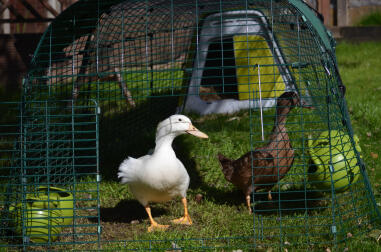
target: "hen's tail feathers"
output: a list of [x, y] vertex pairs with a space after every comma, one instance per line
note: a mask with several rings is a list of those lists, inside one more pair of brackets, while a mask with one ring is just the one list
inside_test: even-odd
[[130, 157], [129, 157], [122, 162], [119, 167], [118, 178], [121, 178], [121, 182], [122, 184], [131, 182], [135, 180], [136, 180], [136, 170], [139, 165], [141, 161], [137, 159]]

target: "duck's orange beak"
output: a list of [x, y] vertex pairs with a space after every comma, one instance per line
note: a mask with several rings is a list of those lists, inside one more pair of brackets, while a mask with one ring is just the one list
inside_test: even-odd
[[207, 137], [209, 136], [204, 133], [200, 131], [195, 127], [191, 124], [190, 123], [189, 128], [186, 132], [189, 134], [193, 135], [200, 138], [209, 138]]

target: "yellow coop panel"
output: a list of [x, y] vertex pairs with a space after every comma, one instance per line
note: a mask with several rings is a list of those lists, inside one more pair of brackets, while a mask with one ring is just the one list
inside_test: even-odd
[[251, 99], [259, 97], [259, 82], [257, 64], [260, 65], [260, 70], [261, 92], [262, 98], [272, 98], [280, 96], [285, 91], [285, 85], [274, 60], [272, 53], [266, 41], [263, 37], [256, 35], [237, 35], [233, 37], [234, 45], [234, 51], [236, 67], [236, 73], [238, 85], [239, 99], [244, 100]]

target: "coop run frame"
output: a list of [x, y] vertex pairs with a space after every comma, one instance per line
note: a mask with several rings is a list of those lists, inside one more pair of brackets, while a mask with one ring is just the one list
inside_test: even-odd
[[[375, 202], [357, 140], [352, 130], [344, 96], [345, 88], [340, 78], [335, 55], [335, 42], [315, 12], [299, 0], [243, 0], [223, 1], [197, 0], [165, 1], [81, 0], [70, 7], [54, 20], [43, 35], [33, 57], [30, 69], [24, 80], [21, 102], [0, 102], [0, 110], [6, 112], [0, 122], [0, 208], [1, 214], [0, 247], [31, 249], [107, 249], [165, 250], [180, 249], [260, 249], [293, 246], [300, 248], [324, 248], [346, 242], [348, 232], [357, 235], [376, 226], [381, 216]], [[188, 114], [210, 137], [210, 141], [196, 144], [190, 140], [174, 142], [191, 176], [190, 197], [199, 192], [205, 195], [205, 204], [190, 200], [191, 210], [197, 212], [194, 227], [180, 228], [161, 233], [147, 234], [141, 222], [135, 230], [128, 216], [145, 219], [133, 211], [145, 211], [134, 205], [131, 195], [116, 182], [117, 167], [127, 155], [136, 157], [144, 155], [153, 145], [156, 124], [173, 113]], [[281, 161], [275, 166], [277, 182], [271, 184], [273, 199], [266, 199], [267, 191], [251, 192], [254, 213], [250, 215], [240, 207], [245, 203], [236, 201], [233, 187], [225, 181], [216, 158], [217, 150], [238, 158], [247, 151], [254, 151], [268, 141], [277, 160], [292, 159], [288, 172], [281, 174]], [[254, 167], [254, 160], [249, 167], [253, 186], [266, 186], [257, 171], [266, 167]], [[287, 92], [294, 92], [299, 99], [292, 108], [282, 104], [280, 96]], [[204, 212], [210, 210], [207, 205], [230, 217], [210, 216], [205, 220]], [[116, 232], [126, 231], [125, 238], [114, 239], [113, 225], [122, 225]], [[110, 201], [105, 196], [119, 198], [121, 202], [109, 208]], [[105, 215], [108, 211], [117, 217], [111, 219]], [[213, 225], [216, 232], [208, 230], [208, 225]], [[117, 191], [109, 196], [107, 188]], [[279, 157], [282, 152], [292, 153]], [[231, 226], [221, 224], [230, 221]]]

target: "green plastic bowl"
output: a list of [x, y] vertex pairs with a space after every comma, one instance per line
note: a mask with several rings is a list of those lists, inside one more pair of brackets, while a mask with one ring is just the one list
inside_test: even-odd
[[49, 234], [51, 241], [57, 240], [59, 232], [60, 234], [63, 225], [71, 225], [73, 221], [73, 195], [62, 188], [41, 186], [35, 191], [37, 192], [27, 194], [25, 204], [19, 203], [10, 207], [9, 210], [13, 219], [16, 234], [22, 235], [24, 225], [27, 237], [28, 235], [33, 243], [44, 243], [49, 241]]
[[64, 220], [63, 221], [63, 225], [71, 225], [73, 221], [74, 210], [74, 206], [73, 195], [69, 192], [67, 190], [55, 187], [40, 186], [37, 190], [37, 198], [42, 200], [41, 201], [49, 201], [54, 203], [61, 212], [61, 216]]
[[12, 215], [14, 221], [15, 227], [15, 232], [21, 236], [23, 231], [23, 225], [24, 227], [26, 236], [30, 237], [30, 240], [35, 243], [45, 243], [49, 241], [49, 235], [52, 242], [56, 241], [61, 230], [60, 224], [61, 226], [64, 220], [60, 217], [61, 213], [59, 210], [48, 209], [44, 206], [38, 205], [40, 204], [35, 205], [36, 202], [32, 200], [28, 200], [25, 207], [23, 209], [22, 202], [10, 207], [10, 211]]
[[[343, 192], [347, 190], [351, 184], [355, 183], [358, 179], [360, 174], [360, 168], [357, 163], [357, 159], [350, 140], [350, 136], [341, 131], [335, 130], [331, 130], [331, 135], [328, 130], [322, 133], [317, 140], [313, 141], [310, 137], [308, 141], [309, 152], [311, 157], [309, 169], [309, 182], [319, 189], [330, 190], [331, 188], [331, 173], [335, 192]], [[354, 138], [357, 151], [361, 153], [361, 149], [358, 143], [359, 139], [355, 135]], [[329, 140], [329, 136], [331, 136], [331, 141]], [[330, 159], [330, 155], [332, 155], [332, 160]]]

